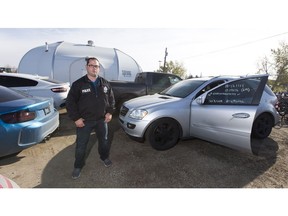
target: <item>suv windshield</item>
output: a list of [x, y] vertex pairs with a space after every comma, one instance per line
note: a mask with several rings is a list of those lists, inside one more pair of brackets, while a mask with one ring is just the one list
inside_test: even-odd
[[163, 95], [167, 95], [177, 97], [184, 98], [191, 94], [194, 91], [201, 85], [205, 82], [207, 81], [203, 80], [199, 80], [187, 79], [189, 80], [184, 80], [179, 82], [175, 84], [169, 88], [159, 93], [159, 94]]

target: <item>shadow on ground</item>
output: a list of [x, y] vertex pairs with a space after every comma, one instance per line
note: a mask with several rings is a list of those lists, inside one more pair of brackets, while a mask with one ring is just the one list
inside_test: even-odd
[[[114, 135], [111, 152], [111, 159], [113, 163], [112, 167], [106, 168], [100, 160], [97, 150], [97, 143], [95, 140], [95, 135], [92, 134], [91, 145], [96, 142], [86, 162], [79, 179], [73, 180], [71, 176], [74, 160], [74, 152], [75, 144], [69, 146], [57, 154], [47, 165], [43, 171], [42, 175], [41, 184], [36, 187], [41, 188], [242, 188], [267, 170], [275, 163], [278, 146], [274, 140], [269, 138], [262, 141], [258, 156], [243, 153], [197, 139], [186, 141], [182, 141], [175, 147], [166, 151], [156, 151], [149, 146], [143, 143], [138, 143], [129, 139], [119, 127], [117, 120], [114, 120], [110, 126]], [[58, 136], [70, 134], [70, 132], [59, 132]]]
[[25, 157], [20, 156], [16, 156], [19, 154], [17, 153], [14, 154], [6, 156], [0, 158], [0, 166], [3, 166], [18, 162], [19, 161], [23, 158]]

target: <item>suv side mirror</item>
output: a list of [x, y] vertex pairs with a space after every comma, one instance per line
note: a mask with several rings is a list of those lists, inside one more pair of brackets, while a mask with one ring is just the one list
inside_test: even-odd
[[202, 95], [197, 98], [196, 99], [196, 103], [200, 104], [198, 105], [203, 105], [205, 101], [205, 99], [206, 97]]

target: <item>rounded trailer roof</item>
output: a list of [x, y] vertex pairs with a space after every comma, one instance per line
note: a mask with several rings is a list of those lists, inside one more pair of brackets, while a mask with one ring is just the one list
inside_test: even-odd
[[[141, 68], [133, 58], [125, 53], [115, 48], [109, 48], [97, 46], [94, 46], [92, 41], [90, 41], [86, 44], [78, 44], [63, 41], [39, 46], [28, 51], [22, 58], [17, 69], [19, 73], [25, 73], [36, 74], [44, 76], [48, 76], [51, 78], [61, 80], [67, 73], [70, 76], [69, 81], [75, 80], [79, 76], [83, 75], [85, 72], [81, 65], [85, 66], [85, 58], [89, 56], [96, 57], [100, 61], [102, 75], [109, 80], [126, 79], [134, 80], [136, 73], [142, 72]], [[82, 70], [81, 74], [77, 75], [77, 71]], [[66, 76], [66, 79], [61, 81], [68, 81]]]

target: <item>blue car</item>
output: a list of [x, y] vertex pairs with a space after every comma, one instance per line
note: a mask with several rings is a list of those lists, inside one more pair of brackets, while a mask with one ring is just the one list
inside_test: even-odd
[[52, 98], [38, 98], [30, 96], [8, 88], [0, 85], [0, 157], [1, 157], [18, 153], [27, 148], [41, 142], [42, 141], [59, 127], [59, 112], [54, 107]]

